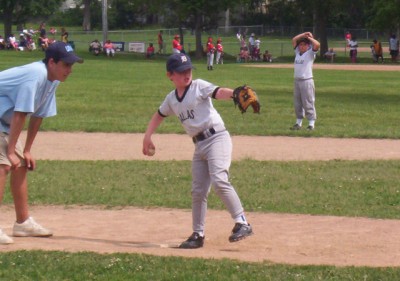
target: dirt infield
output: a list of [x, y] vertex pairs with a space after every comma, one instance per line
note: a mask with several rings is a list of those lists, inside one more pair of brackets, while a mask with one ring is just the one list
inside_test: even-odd
[[[163, 256], [173, 255], [186, 257], [225, 258], [256, 262], [267, 261], [276, 263], [317, 265], [321, 264], [343, 266], [349, 265], [378, 267], [387, 266], [400, 266], [400, 220], [392, 220], [322, 216], [315, 216], [296, 214], [247, 213], [248, 218], [254, 227], [255, 235], [239, 243], [228, 243], [228, 237], [233, 224], [227, 212], [209, 210], [207, 217], [206, 244], [204, 248], [196, 250], [180, 250], [175, 247], [191, 233], [191, 210], [184, 210], [153, 208], [144, 209], [136, 208], [107, 209], [83, 206], [36, 206], [31, 208], [31, 213], [39, 222], [54, 230], [55, 236], [49, 239], [31, 238], [15, 238], [14, 245], [0, 246], [0, 251], [8, 251], [37, 249], [71, 251], [92, 251], [104, 253], [124, 252], [133, 253], [145, 253]], [[190, 160], [193, 150], [193, 145], [188, 137], [183, 135], [155, 135], [154, 140], [158, 146], [156, 156], [149, 158], [141, 154], [142, 134], [66, 133], [43, 132], [38, 135], [33, 152], [37, 159], [94, 160], [122, 160], [145, 159], [150, 161], [177, 160]], [[234, 159], [283, 160], [380, 159], [400, 159], [400, 140], [378, 140], [276, 137], [257, 137], [235, 136], [233, 140], [234, 146]], [[15, 218], [13, 206], [0, 206], [1, 216], [0, 226], [5, 232], [11, 234], [11, 223]], [[245, 145], [247, 150], [239, 149]]]

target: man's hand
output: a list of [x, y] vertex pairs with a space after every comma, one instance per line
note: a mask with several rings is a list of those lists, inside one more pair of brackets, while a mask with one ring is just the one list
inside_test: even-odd
[[20, 166], [21, 162], [19, 157], [14, 153], [10, 153], [9, 155], [8, 153], [8, 158], [11, 163], [11, 170], [15, 170]]
[[24, 152], [24, 156], [26, 164], [27, 169], [32, 171], [36, 169], [36, 162], [35, 160], [30, 152]]

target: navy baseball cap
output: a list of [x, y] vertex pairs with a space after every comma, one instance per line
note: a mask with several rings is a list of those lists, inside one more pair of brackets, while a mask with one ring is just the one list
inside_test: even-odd
[[50, 46], [46, 49], [45, 54], [47, 60], [51, 58], [65, 62], [65, 63], [72, 64], [76, 62], [81, 63], [83, 63], [83, 59], [79, 57], [73, 52], [73, 48], [69, 45], [63, 42], [59, 41], [58, 41], [48, 45]]
[[185, 54], [181, 53], [177, 54], [174, 54], [169, 57], [166, 64], [166, 68], [168, 72], [179, 72], [177, 73], [183, 72], [189, 69], [193, 69], [194, 68], [191, 62], [191, 61], [190, 57]]

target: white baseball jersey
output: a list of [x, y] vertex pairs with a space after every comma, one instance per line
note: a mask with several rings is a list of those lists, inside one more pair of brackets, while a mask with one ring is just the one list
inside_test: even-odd
[[192, 137], [205, 130], [212, 128], [224, 128], [224, 124], [222, 118], [213, 106], [211, 98], [212, 98], [213, 93], [217, 91], [219, 87], [201, 79], [196, 79], [188, 86], [182, 98], [179, 98], [176, 90], [171, 91], [166, 97], [164, 101], [159, 108], [158, 113], [164, 117], [174, 114], [178, 117], [187, 134]]
[[294, 78], [297, 79], [303, 79], [301, 80], [313, 78], [312, 66], [316, 56], [316, 52], [312, 50], [312, 46], [310, 44], [310, 48], [307, 51], [302, 54], [300, 54], [298, 47], [295, 48], [295, 52], [294, 71]]

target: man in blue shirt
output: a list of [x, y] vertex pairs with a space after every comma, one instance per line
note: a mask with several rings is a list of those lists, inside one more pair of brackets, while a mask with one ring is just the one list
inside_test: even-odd
[[[35, 222], [33, 218], [29, 216], [28, 205], [27, 171], [36, 169], [36, 163], [31, 153], [31, 148], [43, 118], [56, 115], [56, 106], [55, 91], [60, 82], [64, 82], [72, 71], [72, 65], [76, 62], [83, 63], [82, 59], [76, 56], [70, 46], [62, 42], [55, 42], [47, 49], [43, 60], [0, 72], [0, 203], [2, 200], [8, 173], [11, 177], [11, 188], [16, 214], [16, 221], [13, 228], [13, 236], [22, 237], [32, 236], [37, 237], [47, 237], [52, 236], [52, 232]], [[27, 119], [29, 119], [25, 146], [18, 139]], [[14, 241], [0, 229], [0, 244], [10, 244]]]

